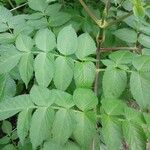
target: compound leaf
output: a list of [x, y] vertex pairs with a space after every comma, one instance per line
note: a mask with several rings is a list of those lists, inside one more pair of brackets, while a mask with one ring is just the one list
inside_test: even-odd
[[120, 150], [121, 148], [123, 137], [122, 135], [121, 124], [119, 124], [118, 120], [115, 120], [109, 116], [105, 115], [102, 118], [102, 134], [104, 138], [104, 140], [108, 149], [115, 150]]
[[45, 53], [39, 53], [36, 57], [34, 63], [35, 76], [37, 81], [39, 85], [44, 87], [48, 87], [48, 86], [52, 80], [52, 79], [54, 75], [54, 57]]
[[114, 33], [115, 36], [123, 41], [127, 42], [128, 43], [136, 43], [137, 39], [137, 34], [134, 30], [126, 28], [121, 28], [123, 29], [119, 29], [116, 31]]
[[73, 133], [74, 136], [76, 140], [83, 148], [88, 149], [91, 147], [93, 139], [96, 134], [96, 130], [95, 125], [96, 122], [94, 113], [93, 112], [89, 112], [87, 113], [76, 113], [76, 120], [77, 124]]
[[92, 109], [98, 104], [98, 100], [96, 96], [92, 90], [90, 89], [78, 88], [74, 91], [73, 98], [74, 102], [78, 108], [82, 110], [83, 111]]
[[150, 42], [150, 37], [144, 34], [140, 34], [139, 38], [138, 39], [139, 43], [143, 45], [145, 47], [150, 48], [150, 44], [149, 40]]
[[58, 144], [62, 144], [66, 143], [68, 139], [71, 135], [74, 129], [75, 123], [74, 124], [74, 119], [71, 111], [66, 109], [61, 109], [57, 111], [56, 116], [54, 121], [52, 130], [53, 140], [57, 142]]
[[29, 95], [22, 95], [6, 100], [5, 101], [0, 103], [0, 120], [3, 120], [8, 118], [25, 109], [34, 108], [34, 106], [31, 100], [30, 99]]
[[107, 68], [105, 72], [104, 72], [102, 84], [104, 96], [106, 98], [116, 98], [120, 97], [122, 93], [125, 89], [127, 84], [127, 75], [125, 71], [119, 69], [113, 68]]
[[15, 95], [16, 91], [16, 85], [14, 80], [7, 74], [1, 74], [0, 77], [0, 101], [2, 101], [10, 97], [13, 97]]
[[47, 0], [28, 0], [28, 4], [30, 8], [36, 11], [40, 11], [40, 12], [44, 13], [44, 12], [46, 9], [48, 5], [49, 4], [45, 1]]
[[12, 16], [12, 13], [7, 9], [1, 5], [0, 6], [0, 22], [6, 23]]
[[54, 110], [50, 109], [52, 108], [44, 107], [40, 107], [42, 108], [38, 108], [34, 113], [32, 117], [30, 131], [30, 136], [31, 142], [33, 146], [33, 149], [35, 149], [40, 145], [41, 145], [43, 141], [47, 139], [49, 136], [50, 138], [51, 128], [54, 118]]
[[96, 72], [96, 68], [94, 64], [95, 63], [89, 62], [78, 62], [75, 64], [74, 73], [74, 77], [75, 83], [77, 87], [85, 87], [90, 88], [92, 85], [94, 81]]
[[83, 59], [89, 55], [91, 54], [95, 54], [96, 52], [96, 45], [94, 41], [88, 33], [85, 33], [81, 34], [78, 38], [78, 47], [76, 53], [75, 53], [78, 58], [82, 60]]
[[55, 100], [54, 99], [55, 104], [57, 104], [59, 106], [66, 108], [70, 108], [74, 106], [73, 97], [72, 95], [66, 92], [59, 90], [54, 89], [52, 90], [51, 91], [51, 98], [52, 96]]
[[131, 52], [127, 51], [118, 51], [111, 53], [109, 56], [109, 58], [115, 62], [117, 66], [118, 65], [127, 64], [131, 63], [131, 62], [133, 58], [133, 54]]
[[0, 52], [0, 69], [1, 67], [0, 71], [0, 74], [7, 73], [13, 69], [18, 63], [21, 57], [21, 53], [12, 45], [2, 45], [0, 48], [1, 49], [3, 50]]
[[69, 55], [74, 54], [77, 49], [77, 45], [78, 43], [77, 39], [77, 35], [75, 31], [72, 27], [72, 26], [69, 25], [69, 26], [64, 27], [59, 33], [57, 39], [57, 47], [60, 53], [62, 53], [64, 55]]
[[17, 38], [16, 41], [16, 46], [18, 50], [25, 52], [30, 52], [32, 50], [34, 43], [33, 41], [29, 36], [20, 34]]
[[127, 144], [128, 144], [130, 149], [133, 150], [145, 150], [146, 148], [146, 137], [144, 132], [142, 128], [142, 127], [139, 126], [139, 124], [134, 123], [127, 121], [125, 121], [122, 126], [123, 130], [123, 132], [126, 142], [127, 140]]
[[43, 106], [47, 107], [51, 105], [51, 103], [52, 105], [55, 99], [55, 97], [54, 97], [52, 92], [47, 88], [42, 87], [40, 86], [34, 85], [31, 90], [30, 93], [31, 100], [37, 105], [39, 106]]
[[149, 102], [150, 96], [150, 92], [149, 94], [150, 86], [150, 73], [144, 73], [136, 72], [132, 72], [130, 79], [130, 84], [131, 92], [133, 96], [137, 102], [140, 107], [146, 109], [144, 108], [148, 108], [150, 105], [150, 100]]
[[57, 89], [64, 90], [66, 90], [70, 84], [72, 80], [73, 76], [74, 63], [72, 59], [70, 58], [59, 56], [55, 61], [55, 70], [54, 79], [54, 83]]
[[41, 50], [45, 52], [47, 52], [53, 50], [56, 46], [56, 41], [55, 36], [53, 32], [47, 28], [43, 29], [41, 29], [36, 33], [35, 40], [36, 46]]
[[21, 143], [22, 143], [23, 146], [24, 142], [24, 141], [28, 134], [30, 126], [31, 121], [32, 109], [26, 109], [22, 111], [21, 111], [18, 116], [17, 125], [17, 134], [19, 138]]
[[19, 63], [19, 71], [21, 78], [25, 84], [26, 86], [27, 87], [30, 80], [33, 74], [33, 61], [34, 63], [33, 55], [30, 53], [24, 53], [21, 58], [20, 62]]

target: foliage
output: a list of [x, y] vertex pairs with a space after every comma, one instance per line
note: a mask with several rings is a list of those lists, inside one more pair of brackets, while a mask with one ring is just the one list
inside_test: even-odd
[[150, 106], [150, 8], [149, 1], [143, 0], [115, 0], [85, 1], [81, 0], [77, 1], [69, 0], [11, 0], [7, 2], [2, 0], [0, 7], [0, 118], [1, 124], [0, 145], [0, 149], [5, 150], [73, 150], [97, 150], [101, 149], [114, 150], [126, 149], [137, 150], [145, 150], [150, 141], [150, 115], [149, 117]]

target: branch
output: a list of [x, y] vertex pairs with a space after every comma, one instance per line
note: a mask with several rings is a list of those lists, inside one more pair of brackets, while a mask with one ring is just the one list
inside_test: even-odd
[[[119, 22], [120, 22], [125, 19], [132, 15], [133, 15], [133, 11], [131, 11], [125, 15], [122, 16], [118, 18], [117, 19], [110, 22], [105, 26], [107, 27], [112, 26], [113, 25]], [[150, 7], [150, 5], [148, 4], [146, 5], [142, 6], [146, 9]]]
[[8, 0], [8, 2], [13, 9], [14, 7], [14, 6], [12, 2], [10, 1], [12, 0]]
[[98, 24], [99, 21], [96, 17], [90, 10], [86, 4], [85, 4], [83, 0], [79, 0], [79, 1], [85, 10], [94, 22], [99, 26], [99, 22]]
[[27, 2], [14, 8], [9, 11], [12, 11], [16, 10], [28, 4]]
[[129, 13], [120, 17], [115, 20], [112, 21], [108, 23], [106, 27], [112, 26], [113, 25], [119, 22], [120, 22], [125, 19], [132, 15], [133, 15], [133, 11], [130, 11]]
[[141, 48], [133, 47], [115, 47], [111, 48], [100, 48], [100, 51], [103, 52], [115, 51], [120, 50], [124, 50], [135, 51], [139, 51], [140, 49]]

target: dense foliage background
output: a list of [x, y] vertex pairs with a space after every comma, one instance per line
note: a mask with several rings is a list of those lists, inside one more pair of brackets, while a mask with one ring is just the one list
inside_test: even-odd
[[0, 121], [0, 149], [3, 150], [100, 150], [144, 150], [149, 149], [150, 133], [150, 4], [149, 0], [63, 0], [0, 0]]

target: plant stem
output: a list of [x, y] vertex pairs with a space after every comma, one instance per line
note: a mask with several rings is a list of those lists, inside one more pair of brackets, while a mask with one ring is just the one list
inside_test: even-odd
[[100, 51], [103, 52], [115, 51], [119, 50], [123, 50], [136, 51], [140, 50], [140, 48], [134, 47], [113, 47], [111, 48], [100, 48]]
[[99, 22], [98, 24], [99, 21], [96, 17], [90, 10], [86, 4], [85, 4], [83, 0], [79, 0], [79, 1], [85, 10], [94, 22], [99, 26]]
[[14, 11], [28, 4], [29, 3], [25, 3], [23, 4], [18, 6], [10, 10], [10, 11]]
[[[102, 51], [100, 51], [102, 43], [104, 42], [105, 38], [105, 28], [102, 28], [99, 33], [97, 39], [97, 50], [96, 61], [97, 59], [96, 65], [96, 69], [100, 69], [100, 52]], [[104, 24], [107, 18], [108, 14], [109, 7], [110, 3], [110, 0], [107, 0], [106, 5], [105, 3], [105, 7], [103, 11], [102, 20], [102, 24]], [[98, 96], [99, 91], [98, 93], [99, 81], [99, 72], [97, 72], [96, 75], [94, 87], [94, 91], [97, 96]]]
[[[96, 69], [100, 69], [100, 57], [101, 51], [100, 51], [103, 41], [104, 43], [105, 37], [105, 27], [101, 29], [100, 30], [97, 37], [97, 42], [96, 61], [97, 59], [96, 65]], [[97, 97], [99, 96], [99, 91], [100, 77], [99, 73], [101, 72], [96, 71], [96, 74], [94, 86], [94, 91]], [[109, 8], [110, 0], [107, 0], [106, 4], [105, 5], [105, 9], [103, 11], [102, 19], [101, 21], [102, 25], [105, 24], [107, 17]], [[98, 115], [100, 113], [100, 109], [99, 111], [100, 105], [100, 101], [99, 99], [98, 104], [95, 109], [95, 111]], [[92, 150], [95, 150], [95, 138], [93, 138], [93, 143], [92, 148], [93, 146]], [[98, 128], [97, 125], [96, 128]]]
[[12, 0], [8, 0], [8, 2], [13, 9], [15, 7], [11, 1]]
[[[101, 36], [101, 32], [98, 36], [98, 40], [97, 39], [98, 43], [97, 41], [97, 47], [96, 54], [97, 52], [96, 57], [96, 61], [97, 59], [96, 64], [96, 69], [97, 71], [100, 67], [100, 51], [101, 43], [103, 42], [98, 41], [100, 37]], [[94, 91], [97, 96], [98, 96], [98, 92], [99, 80], [99, 72], [96, 72], [96, 74], [94, 86]]]
[[97, 69], [96, 72], [103, 72], [107, 69]]
[[[135, 71], [131, 70], [128, 70], [120, 69], [128, 73], [131, 73]], [[102, 72], [106, 71], [106, 69], [97, 69], [96, 72]]]
[[129, 13], [118, 18], [117, 19], [110, 22], [106, 25], [106, 28], [111, 26], [119, 22], [120, 22], [125, 19], [132, 15], [133, 15], [133, 11], [130, 11]]

